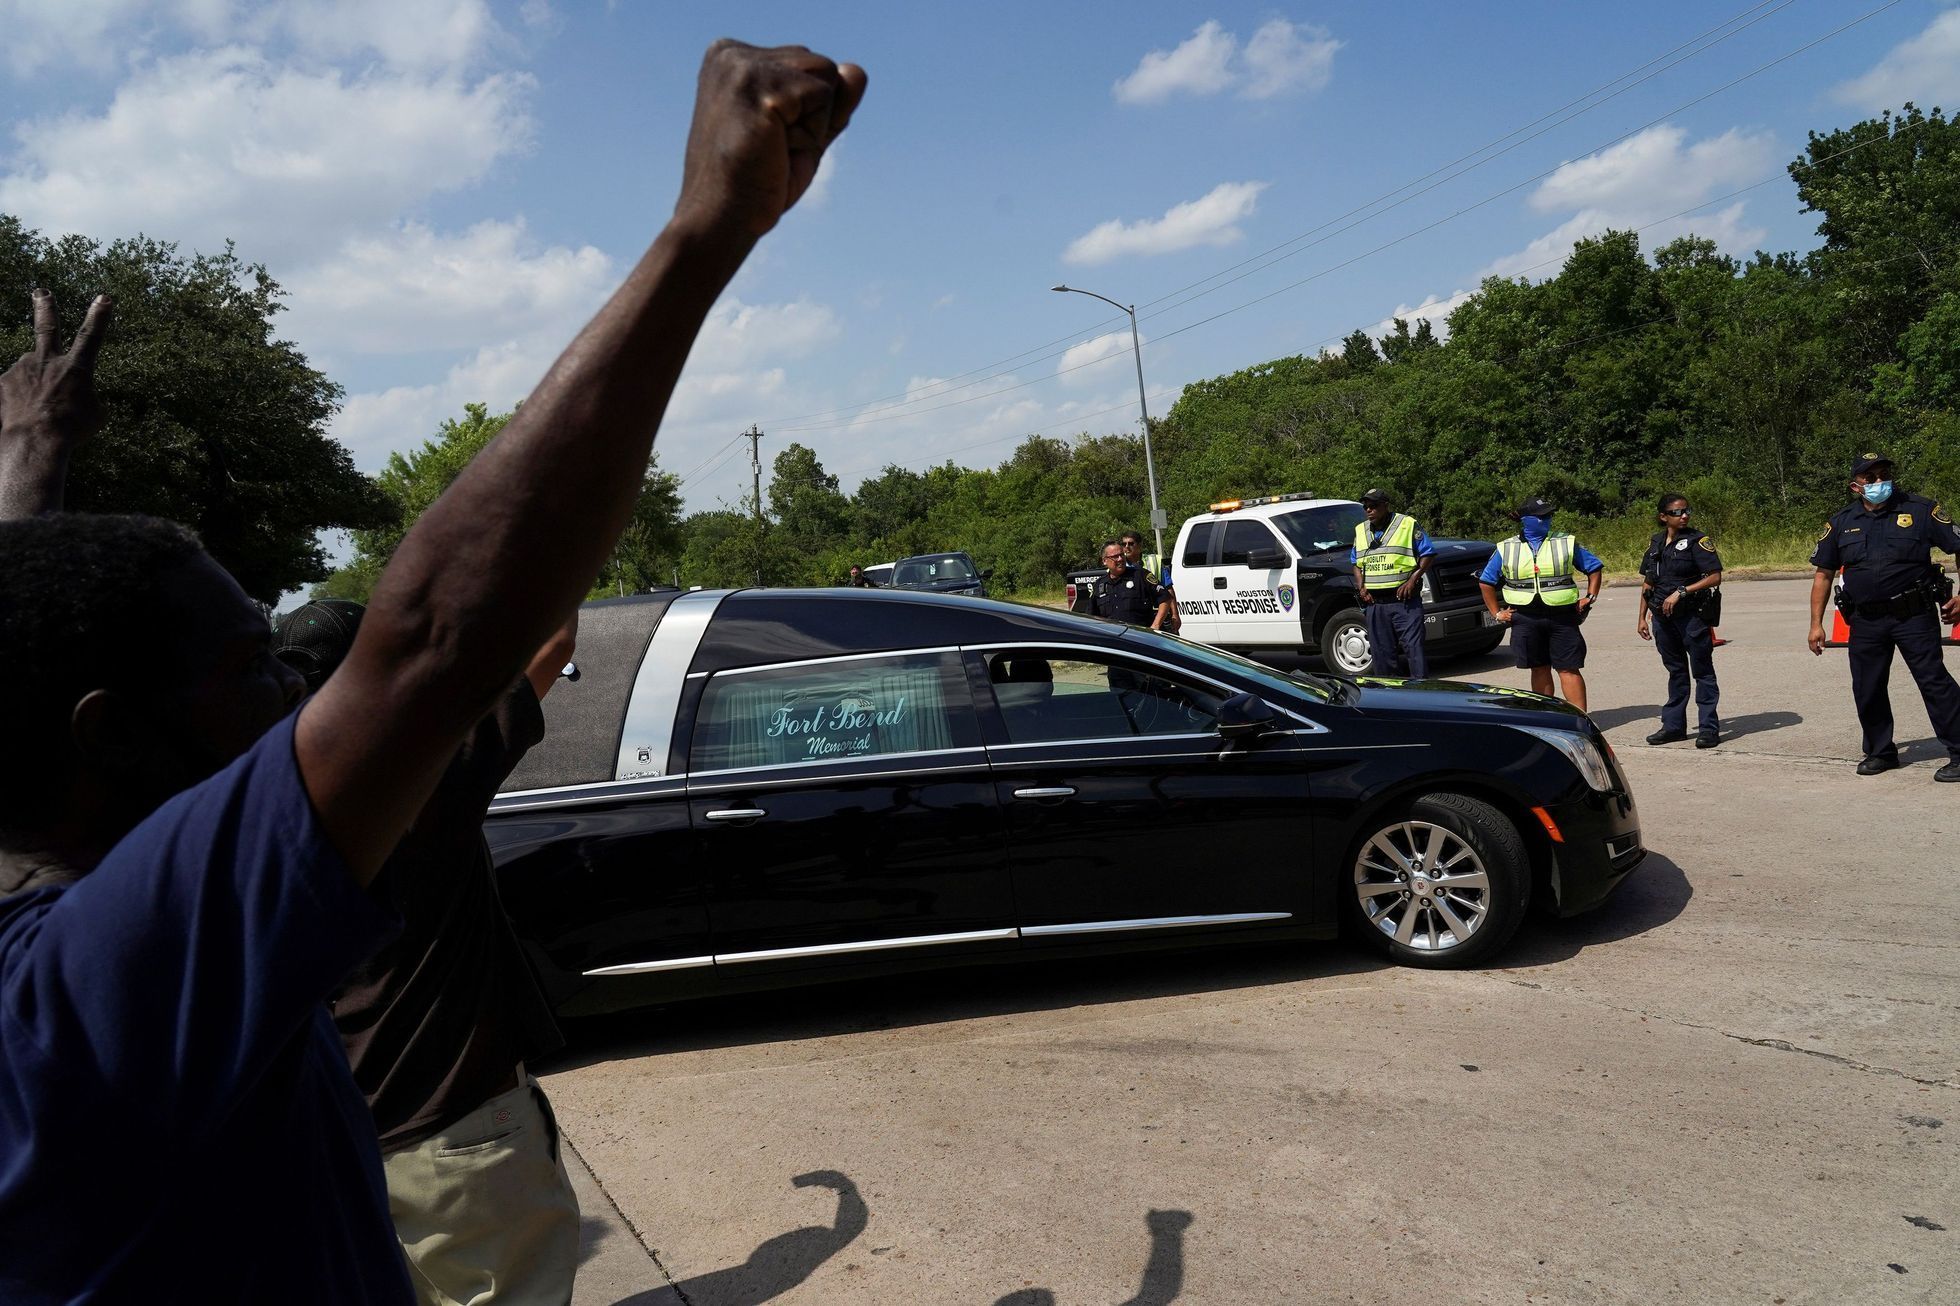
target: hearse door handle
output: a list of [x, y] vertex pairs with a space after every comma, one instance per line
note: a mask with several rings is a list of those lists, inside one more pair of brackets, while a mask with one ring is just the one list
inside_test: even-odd
[[705, 819], [712, 822], [722, 822], [726, 823], [754, 821], [767, 815], [766, 809], [758, 808], [740, 808], [711, 810], [704, 813]]
[[1033, 787], [1014, 790], [1014, 798], [1041, 801], [1052, 801], [1073, 797], [1076, 792], [1075, 788], [1067, 786], [1053, 786], [1049, 787]]

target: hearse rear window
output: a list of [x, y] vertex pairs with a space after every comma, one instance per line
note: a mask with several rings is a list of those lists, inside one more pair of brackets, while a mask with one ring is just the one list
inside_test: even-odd
[[689, 765], [690, 773], [834, 761], [871, 756], [979, 746], [979, 731], [956, 653], [850, 658], [803, 665], [719, 673], [709, 680], [696, 720]]

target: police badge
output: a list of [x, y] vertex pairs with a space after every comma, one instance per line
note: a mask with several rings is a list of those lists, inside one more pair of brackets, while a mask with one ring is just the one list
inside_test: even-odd
[[1902, 529], [1910, 528], [1913, 524], [1914, 520], [1913, 514], [1909, 513], [1898, 513], [1895, 518], [1897, 526]]
[[1277, 587], [1276, 593], [1283, 610], [1289, 613], [1296, 597], [1295, 586], [1283, 583]]

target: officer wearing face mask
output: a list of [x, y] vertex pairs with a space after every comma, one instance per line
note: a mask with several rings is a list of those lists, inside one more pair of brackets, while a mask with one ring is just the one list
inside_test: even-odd
[[1917, 684], [1936, 735], [1951, 760], [1934, 774], [1937, 781], [1960, 782], [1960, 687], [1942, 664], [1939, 621], [1960, 621], [1960, 598], [1946, 597], [1943, 568], [1930, 560], [1933, 549], [1960, 553], [1960, 532], [1940, 505], [1896, 488], [1890, 458], [1867, 452], [1853, 461], [1851, 487], [1856, 501], [1827, 521], [1811, 559], [1815, 571], [1808, 642], [1812, 653], [1821, 655], [1825, 645], [1824, 610], [1836, 571], [1843, 569], [1842, 609], [1849, 627], [1848, 656], [1854, 697], [1863, 735], [1863, 757], [1856, 772], [1865, 777], [1900, 766], [1887, 685], [1895, 647]]
[[1511, 627], [1515, 666], [1529, 670], [1533, 692], [1550, 697], [1554, 694], [1554, 676], [1567, 701], [1582, 712], [1587, 711], [1587, 690], [1582, 672], [1588, 647], [1579, 626], [1597, 600], [1603, 579], [1604, 563], [1569, 534], [1552, 530], [1553, 505], [1540, 496], [1522, 502], [1513, 515], [1519, 521], [1520, 533], [1500, 542], [1478, 579], [1485, 604], [1498, 622]]

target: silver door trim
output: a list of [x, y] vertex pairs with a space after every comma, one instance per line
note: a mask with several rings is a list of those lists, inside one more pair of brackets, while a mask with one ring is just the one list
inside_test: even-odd
[[[616, 780], [644, 780], [660, 778], [671, 757], [675, 722], [687, 674], [726, 591], [697, 591], [681, 595], [670, 604], [657, 625], [635, 676], [621, 724], [614, 774]], [[650, 759], [643, 764], [636, 759], [643, 749]]]
[[898, 938], [861, 940], [843, 943], [772, 949], [715, 955], [715, 965], [734, 964], [761, 961], [787, 960], [918, 947], [993, 941], [1011, 941], [1018, 937], [1018, 931], [1012, 927]]
[[[962, 645], [962, 651], [981, 652], [1019, 648], [1077, 651], [1148, 664], [1175, 675], [1202, 682], [1230, 695], [1249, 691], [1216, 679], [1206, 673], [1126, 648], [1115, 648], [1103, 645], [1086, 645], [1065, 640], [996, 642]], [[1302, 724], [1294, 732], [1327, 733], [1329, 729], [1288, 706], [1265, 700], [1276, 711]]]
[[596, 977], [648, 973], [706, 967], [712, 966], [715, 959], [711, 956], [696, 956], [620, 964], [592, 969], [581, 972], [585, 976]]
[[899, 752], [872, 753], [846, 758], [824, 758], [777, 762], [765, 765], [692, 771], [690, 775], [693, 780], [710, 781], [718, 777], [736, 774], [755, 774], [795, 768], [827, 767], [841, 769], [866, 762], [900, 760], [930, 757], [947, 757], [964, 754], [985, 754], [986, 747], [977, 745], [938, 749], [922, 749]]
[[[693, 796], [732, 791], [746, 791], [831, 783], [845, 783], [863, 780], [876, 780], [910, 776], [940, 777], [972, 772], [986, 772], [993, 768], [985, 762], [944, 766], [923, 766], [874, 771], [829, 772], [812, 775], [774, 776], [773, 770], [749, 772], [751, 779], [717, 783], [689, 783], [688, 793]], [[723, 771], [711, 774], [728, 775], [736, 772]]]
[[1073, 786], [1048, 786], [1023, 788], [1014, 790], [1012, 796], [1018, 799], [1040, 800], [1073, 797], [1077, 791]]
[[928, 647], [908, 647], [860, 653], [842, 654], [721, 669], [712, 674], [718, 676], [734, 676], [802, 667], [866, 660], [955, 653], [959, 651], [958, 646], [932, 646]]
[[1243, 924], [1291, 919], [1291, 912], [1254, 912], [1199, 916], [1145, 918], [1128, 920], [1085, 922], [1021, 927], [1019, 933], [1026, 938], [1218, 925]]

